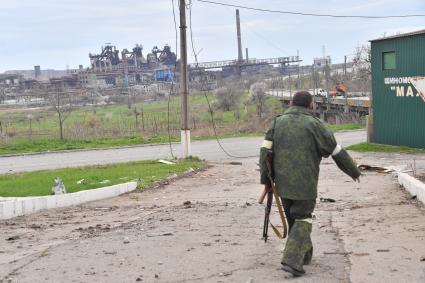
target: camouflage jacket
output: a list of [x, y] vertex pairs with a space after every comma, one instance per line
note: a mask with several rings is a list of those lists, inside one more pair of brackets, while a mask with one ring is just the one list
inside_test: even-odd
[[338, 145], [333, 134], [324, 125], [321, 121], [313, 116], [306, 108], [297, 106], [292, 106], [281, 116], [275, 118], [272, 125], [266, 134], [260, 153], [261, 184], [265, 184], [268, 182], [267, 175], [268, 170], [265, 162], [268, 151], [272, 150], [273, 154], [273, 174], [276, 186], [281, 197], [298, 200], [304, 200], [315, 199], [317, 196], [317, 188], [319, 172], [319, 167], [322, 157], [327, 157], [332, 156], [340, 169], [350, 176], [356, 178], [360, 176], [360, 172], [355, 163], [344, 149]]

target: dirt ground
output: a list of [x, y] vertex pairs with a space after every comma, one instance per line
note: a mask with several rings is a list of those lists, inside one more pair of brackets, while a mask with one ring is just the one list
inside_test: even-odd
[[[331, 159], [322, 161], [319, 191], [320, 197], [333, 198], [336, 202], [322, 202], [318, 200], [313, 229], [314, 256], [312, 264], [306, 267], [307, 275], [299, 279], [293, 279], [280, 269], [280, 259], [284, 243], [273, 236], [271, 230], [268, 244], [261, 241], [264, 206], [256, 204], [261, 188], [258, 182], [257, 159], [243, 159], [242, 166], [216, 163], [212, 163], [210, 168], [161, 187], [69, 208], [46, 211], [31, 215], [0, 222], [0, 282], [244, 282], [280, 282], [284, 281], [305, 282], [425, 282], [425, 208], [401, 189], [390, 174], [368, 173], [362, 177], [360, 184], [353, 182], [339, 171]], [[407, 164], [412, 157], [408, 155], [393, 156], [382, 154], [355, 154], [358, 162], [379, 165]]]

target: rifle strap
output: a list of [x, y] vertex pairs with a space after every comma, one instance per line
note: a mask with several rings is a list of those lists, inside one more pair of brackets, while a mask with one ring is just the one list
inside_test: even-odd
[[276, 205], [278, 208], [279, 215], [282, 223], [283, 229], [283, 233], [280, 233], [278, 229], [270, 222], [270, 224], [277, 237], [280, 239], [285, 239], [288, 233], [288, 227], [283, 207], [281, 201], [280, 197], [275, 186], [275, 184], [271, 174], [272, 166], [269, 161], [266, 162], [268, 169], [268, 177], [271, 184], [272, 191], [276, 202]]

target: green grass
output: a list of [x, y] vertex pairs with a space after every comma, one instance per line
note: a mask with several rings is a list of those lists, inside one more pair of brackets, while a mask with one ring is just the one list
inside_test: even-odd
[[327, 128], [334, 132], [346, 131], [353, 130], [364, 129], [365, 127], [365, 125], [358, 123], [347, 123], [349, 124], [327, 125]]
[[[145, 119], [146, 128], [146, 132], [152, 131], [153, 123], [154, 118], [159, 125], [163, 126], [167, 123], [168, 103], [168, 99], [163, 100], [134, 103], [130, 109], [125, 105], [115, 105], [97, 106], [94, 114], [92, 106], [83, 106], [71, 112], [64, 125], [65, 129], [64, 132], [66, 137], [73, 129], [82, 128], [92, 130], [101, 129], [105, 131], [120, 128], [129, 130], [134, 129], [135, 123], [135, 117], [132, 109], [136, 107], [139, 111], [143, 110]], [[31, 129], [34, 134], [40, 133], [51, 136], [59, 136], [57, 113], [52, 109], [47, 108], [42, 110], [32, 111], [27, 111], [24, 109], [17, 109], [13, 112], [0, 112], [0, 120], [3, 126], [3, 131], [15, 133], [23, 132], [28, 133], [30, 130], [30, 122], [29, 117], [32, 117], [31, 124]], [[255, 113], [255, 105], [249, 101], [248, 93], [244, 93], [241, 97], [236, 109], [229, 111], [225, 111], [214, 109], [216, 114], [216, 121], [222, 125], [235, 123], [237, 120], [235, 116], [235, 112], [239, 112], [239, 120], [244, 120], [248, 114], [245, 110], [245, 103], [250, 114]], [[208, 108], [204, 95], [189, 95], [189, 110], [191, 118], [195, 118], [198, 122], [209, 123], [210, 119]], [[170, 119], [172, 128], [178, 128], [180, 124], [180, 107], [181, 101], [179, 96], [172, 96], [170, 102]], [[268, 97], [266, 104], [269, 111], [272, 116], [282, 111], [279, 99], [272, 97]], [[215, 99], [215, 95], [209, 94], [208, 97], [212, 105], [214, 105]], [[139, 115], [139, 127], [143, 118]]]
[[349, 150], [361, 152], [376, 152], [395, 153], [425, 153], [425, 149], [406, 147], [408, 146], [395, 146], [378, 144], [370, 143], [363, 142], [363, 143], [356, 144], [348, 147], [346, 148]]
[[[165, 143], [169, 141], [168, 136], [152, 136], [145, 139], [139, 136], [130, 136], [132, 137], [112, 138], [102, 138], [80, 139], [67, 139], [63, 140], [57, 139], [15, 139], [13, 143], [0, 147], [0, 154], [13, 154], [24, 153], [39, 152], [56, 151], [82, 149], [99, 148], [104, 148], [124, 146], [150, 144]], [[171, 142], [178, 141], [177, 137], [171, 137]]]
[[[135, 118], [132, 109], [128, 109], [126, 105], [116, 105], [98, 106], [94, 114], [91, 107], [82, 107], [72, 112], [66, 121], [64, 133], [66, 140], [58, 140], [58, 127], [56, 113], [51, 110], [46, 110], [34, 112], [26, 112], [22, 109], [16, 109], [16, 112], [0, 112], [0, 119], [4, 131], [12, 132], [17, 135], [0, 142], [0, 154], [12, 154], [53, 151], [113, 147], [162, 143], [168, 143], [167, 126], [168, 100], [159, 100], [132, 104], [140, 110], [143, 108], [145, 119], [145, 131], [135, 129]], [[237, 106], [232, 111], [226, 111], [215, 109], [214, 116], [218, 128], [224, 129], [224, 133], [220, 134], [220, 138], [237, 137], [264, 136], [264, 133], [248, 133], [252, 119], [256, 114], [256, 105], [249, 100], [249, 95], [246, 91], [241, 97]], [[197, 140], [215, 139], [209, 133], [201, 129], [211, 129], [210, 116], [204, 95], [194, 94], [189, 96], [189, 100], [191, 123], [195, 120], [200, 133], [198, 137], [194, 130], [192, 139]], [[180, 129], [180, 97], [172, 96], [170, 103], [170, 129]], [[284, 112], [279, 99], [275, 97], [267, 97], [266, 101], [267, 117], [273, 117]], [[340, 125], [329, 125], [330, 129], [334, 132], [364, 128], [362, 124], [344, 124]], [[29, 129], [29, 122], [28, 117], [29, 113], [36, 117], [31, 123], [33, 134], [32, 138], [18, 137], [20, 133], [27, 136]], [[102, 134], [113, 137], [95, 138], [90, 138], [93, 133]], [[209, 93], [208, 98], [213, 106], [215, 102], [215, 96]], [[239, 125], [245, 133], [238, 133], [233, 125]], [[81, 135], [89, 138], [81, 138], [73, 133], [88, 132]], [[153, 129], [154, 123], [158, 123], [158, 131]], [[179, 137], [173, 136], [172, 141], [178, 141]], [[139, 116], [139, 128], [141, 125], [141, 116]], [[258, 131], [257, 127], [251, 131]]]
[[[179, 162], [174, 165], [168, 165], [160, 163], [156, 161], [146, 161], [97, 166], [92, 166], [54, 170], [50, 170], [15, 174], [0, 175], [0, 196], [5, 197], [14, 197], [37, 196], [49, 195], [54, 182], [55, 177], [61, 177], [68, 192], [74, 192], [108, 186], [121, 183], [129, 182], [134, 180], [138, 182], [138, 187], [143, 189], [151, 185], [153, 182], [162, 180], [168, 176], [175, 174], [181, 175], [190, 168], [197, 169], [204, 167], [205, 163], [195, 158]], [[84, 179], [83, 184], [77, 184], [78, 181]], [[101, 183], [106, 180], [111, 181]]]
[[[12, 143], [6, 144], [0, 147], [0, 154], [11, 154], [32, 153], [53, 151], [74, 150], [83, 149], [106, 148], [126, 146], [151, 144], [166, 143], [170, 142], [168, 136], [160, 135], [153, 136], [144, 138], [140, 136], [135, 136], [115, 138], [101, 138], [79, 139], [66, 139], [61, 141], [60, 139], [21, 139], [23, 138], [15, 139]], [[339, 125], [328, 125], [328, 128], [334, 132], [359, 129], [364, 127], [360, 124], [341, 124]], [[256, 133], [230, 133], [219, 135], [219, 139], [228, 138], [256, 137], [265, 135], [261, 132]], [[192, 140], [208, 140], [215, 139], [215, 136], [193, 136]], [[171, 142], [179, 142], [179, 137], [175, 136], [171, 136]]]

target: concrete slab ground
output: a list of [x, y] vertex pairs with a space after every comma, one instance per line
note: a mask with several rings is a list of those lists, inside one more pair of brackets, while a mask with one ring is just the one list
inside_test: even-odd
[[[264, 206], [256, 204], [261, 188], [258, 183], [257, 158], [242, 160], [243, 166], [216, 163], [209, 169], [163, 187], [72, 207], [40, 212], [29, 216], [0, 221], [0, 282], [137, 282], [228, 282], [280, 282], [284, 281], [305, 282], [425, 282], [425, 208], [399, 187], [396, 179], [389, 174], [369, 173], [362, 178], [360, 184], [353, 182], [339, 171], [331, 159], [322, 161], [319, 191], [320, 197], [334, 198], [336, 203], [318, 202], [313, 229], [314, 257], [312, 264], [306, 267], [307, 275], [299, 279], [293, 279], [280, 269], [280, 258], [284, 243], [272, 236], [267, 244], [261, 241]], [[412, 156], [390, 159], [383, 155], [354, 154], [360, 163], [382, 165], [391, 159], [392, 165], [405, 164]]]

